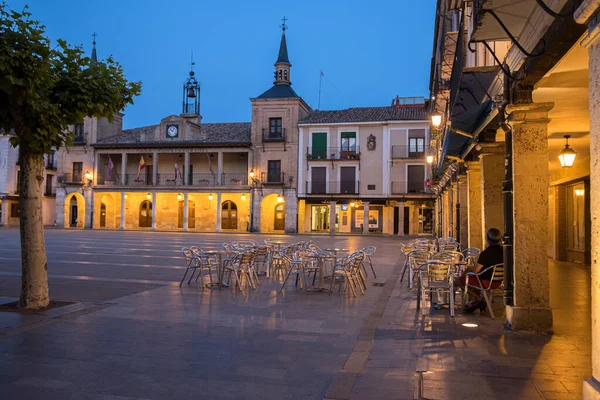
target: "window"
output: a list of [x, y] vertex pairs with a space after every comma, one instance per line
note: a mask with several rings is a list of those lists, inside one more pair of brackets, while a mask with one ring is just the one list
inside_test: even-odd
[[82, 172], [83, 168], [82, 166], [83, 162], [74, 162], [72, 165], [72, 178], [71, 182], [82, 182]]
[[281, 161], [279, 160], [269, 160], [268, 163], [268, 167], [267, 182], [270, 183], [277, 183], [282, 182], [281, 173]]
[[370, 190], [376, 190], [376, 185], [370, 184], [368, 186], [367, 184], [367, 189]]
[[269, 121], [269, 138], [282, 138], [282, 119], [280, 118], [270, 118]]
[[344, 152], [356, 152], [356, 133], [354, 132], [342, 132], [341, 135], [341, 151]]
[[425, 149], [425, 139], [421, 137], [412, 137], [410, 138], [409, 139], [409, 155], [413, 156], [419, 153], [424, 153]]
[[20, 211], [19, 204], [17, 203], [11, 203], [10, 212], [11, 219], [12, 218], [20, 218]]
[[47, 155], [47, 168], [53, 169], [56, 168], [55, 161], [55, 151], [51, 150]]
[[55, 176], [47, 174], [49, 175], [46, 175], [45, 190], [45, 194], [46, 196], [50, 196], [53, 195], [53, 187], [52, 189], [53, 183], [53, 177]]
[[585, 200], [586, 192], [584, 183], [581, 182], [574, 185], [568, 186], [566, 191], [567, 209], [567, 249], [573, 251], [578, 251], [583, 252], [586, 250], [585, 217], [586, 212], [585, 205]]
[[73, 141], [76, 143], [83, 143], [84, 141], [84, 127], [83, 123], [79, 124], [74, 125], [75, 140]]

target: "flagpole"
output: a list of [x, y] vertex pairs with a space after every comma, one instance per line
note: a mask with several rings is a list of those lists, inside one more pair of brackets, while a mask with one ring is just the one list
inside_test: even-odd
[[320, 111], [321, 95], [321, 89], [322, 79], [323, 75], [324, 75], [322, 70], [320, 71], [319, 88], [318, 104], [318, 108]]

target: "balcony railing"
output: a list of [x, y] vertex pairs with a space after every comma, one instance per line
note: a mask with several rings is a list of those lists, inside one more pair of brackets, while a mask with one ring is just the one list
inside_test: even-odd
[[262, 131], [262, 138], [263, 142], [285, 142], [286, 140], [286, 130], [287, 129], [283, 128], [281, 134], [272, 133], [268, 130], [263, 128]]
[[153, 177], [151, 176], [147, 176], [144, 174], [140, 174], [139, 178], [137, 174], [126, 174], [125, 177], [125, 183], [126, 185], [137, 186], [142, 186], [153, 185]]
[[223, 173], [221, 182], [222, 186], [235, 186], [248, 185], [248, 175], [245, 173]]
[[306, 194], [359, 194], [359, 181], [306, 181]]
[[393, 145], [392, 148], [392, 153], [391, 155], [392, 159], [425, 159], [426, 155], [429, 154], [429, 147], [427, 146], [421, 147], [420, 151], [413, 151], [418, 150], [413, 147], [405, 145]]
[[282, 172], [278, 174], [270, 174], [266, 172], [262, 172], [261, 175], [261, 183], [269, 185], [270, 184], [277, 185], [281, 185], [285, 183], [285, 177], [283, 172]]
[[83, 173], [65, 173], [57, 178], [57, 182], [68, 185], [81, 185], [85, 183], [83, 177], [84, 179]]
[[[184, 178], [182, 174], [176, 177], [174, 172], [166, 174], [157, 174], [157, 180], [156, 185], [161, 186], [180, 186], [184, 185]], [[149, 178], [150, 182], [149, 184], [152, 185], [152, 178]]]
[[432, 193], [430, 189], [431, 188], [426, 185], [426, 181], [407, 181], [409, 182], [401, 181], [391, 181], [391, 194], [427, 194]]
[[[213, 187], [220, 186], [241, 186], [248, 185], [247, 173], [225, 173], [221, 174], [221, 180], [219, 184], [219, 174], [203, 173], [198, 173], [190, 176], [188, 186]], [[157, 181], [156, 186], [184, 186], [184, 175], [176, 177], [174, 173], [157, 174]], [[125, 186], [148, 186], [153, 185], [153, 177], [142, 174], [138, 178], [137, 174], [125, 174]], [[120, 175], [115, 173], [110, 180], [102, 175], [98, 175], [97, 180], [97, 185], [102, 186], [107, 185], [122, 185]]]
[[306, 156], [307, 160], [358, 160], [360, 157], [359, 145], [354, 147], [347, 148], [341, 147], [307, 147]]

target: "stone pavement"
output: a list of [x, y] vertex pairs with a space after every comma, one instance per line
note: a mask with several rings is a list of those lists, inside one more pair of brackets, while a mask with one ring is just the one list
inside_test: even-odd
[[[567, 263], [551, 263], [551, 300], [555, 321], [555, 335], [549, 336], [503, 331], [501, 318], [492, 321], [487, 315], [458, 315], [451, 320], [446, 309], [431, 311], [423, 318], [415, 309], [415, 294], [399, 281], [398, 239], [386, 237], [313, 237], [326, 245], [354, 249], [370, 245], [379, 246], [375, 259], [378, 278], [369, 277], [367, 295], [354, 298], [348, 293], [303, 293], [290, 284], [283, 297], [275, 295], [280, 282], [263, 278], [258, 290], [240, 293], [232, 289], [209, 290], [196, 283], [179, 289], [178, 282], [183, 272], [177, 249], [188, 242], [214, 248], [222, 240], [243, 240], [244, 236], [68, 231], [47, 231], [53, 299], [62, 300], [88, 299], [72, 305], [31, 316], [0, 312], [0, 399], [323, 399], [375, 399], [580, 398], [583, 377], [590, 375], [590, 339], [589, 268]], [[0, 229], [0, 294], [2, 303], [12, 300], [19, 289], [3, 278], [14, 278], [17, 268], [13, 232]], [[468, 321], [480, 325], [474, 329], [461, 326]], [[289, 242], [307, 237], [285, 237]], [[495, 306], [501, 312], [499, 298]]]

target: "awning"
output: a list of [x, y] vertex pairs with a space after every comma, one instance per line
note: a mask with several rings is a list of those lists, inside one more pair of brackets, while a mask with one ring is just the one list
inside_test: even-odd
[[[481, 12], [481, 10], [489, 10], [493, 11], [507, 28], [514, 37], [519, 37], [532, 12], [536, 6], [535, 0], [481, 0], [478, 8], [474, 11], [479, 12], [476, 16], [475, 27], [471, 37], [471, 41], [486, 41], [507, 40], [510, 38], [491, 13], [487, 12]], [[565, 2], [567, 0], [561, 0], [561, 9]], [[560, 11], [558, 7], [554, 9]]]
[[494, 106], [493, 100], [488, 100], [483, 103], [452, 119], [450, 126], [444, 142], [444, 146], [443, 155], [440, 161], [440, 171], [441, 165], [446, 158], [455, 159], [463, 159], [470, 146], [478, 136], [497, 115], [498, 111]]

